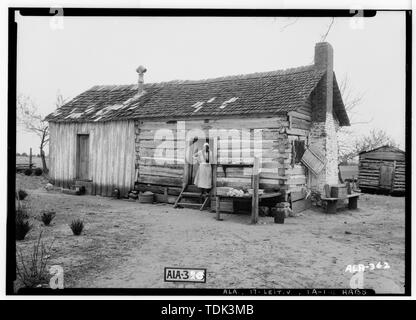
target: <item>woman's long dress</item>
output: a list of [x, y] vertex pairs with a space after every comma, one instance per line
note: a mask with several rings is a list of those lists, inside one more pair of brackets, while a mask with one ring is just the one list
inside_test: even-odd
[[[206, 163], [206, 152], [202, 150], [201, 150], [195, 154], [195, 158], [199, 164], [198, 170], [195, 177], [194, 182], [194, 183], [197, 187], [207, 189], [211, 189], [212, 187], [212, 170], [210, 162]], [[209, 159], [213, 159], [210, 151], [209, 154]]]

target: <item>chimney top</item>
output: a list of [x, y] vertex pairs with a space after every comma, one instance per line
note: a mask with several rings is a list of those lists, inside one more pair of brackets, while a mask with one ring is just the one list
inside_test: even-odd
[[146, 72], [147, 70], [144, 66], [140, 65], [136, 70], [136, 71], [138, 74], [142, 74]]
[[320, 42], [315, 44], [315, 53], [314, 62], [317, 67], [324, 69], [331, 69], [332, 72], [333, 66], [333, 49], [331, 45], [327, 42]]
[[147, 70], [146, 68], [141, 65], [136, 69], [136, 71], [138, 74], [138, 90], [137, 94], [140, 95], [144, 93], [144, 74]]

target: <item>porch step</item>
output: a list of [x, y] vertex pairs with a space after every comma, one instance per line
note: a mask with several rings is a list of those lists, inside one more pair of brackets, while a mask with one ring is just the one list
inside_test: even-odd
[[190, 192], [182, 192], [182, 197], [196, 198], [200, 198], [201, 196], [201, 194], [200, 193]]
[[[196, 186], [192, 185], [188, 185], [182, 188], [182, 190], [175, 202], [174, 207], [175, 208], [179, 207], [177, 206], [183, 207], [198, 208], [202, 210], [206, 207], [210, 198], [210, 195], [206, 195], [202, 198], [200, 191]], [[200, 201], [197, 204], [196, 201]], [[203, 200], [202, 204], [201, 200]]]
[[187, 185], [186, 190], [188, 192], [196, 193], [200, 193], [201, 190], [195, 185]]
[[198, 203], [182, 202], [180, 202], [176, 205], [180, 206], [185, 207], [200, 208], [202, 204]]

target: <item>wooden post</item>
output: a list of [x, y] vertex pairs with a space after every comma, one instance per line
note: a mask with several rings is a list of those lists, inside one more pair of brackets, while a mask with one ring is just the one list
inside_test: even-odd
[[218, 196], [216, 196], [216, 206], [215, 204], [216, 210], [216, 219], [220, 221], [221, 220], [220, 215], [220, 197]]
[[393, 163], [393, 170], [391, 182], [391, 187], [390, 191], [393, 191], [394, 187], [394, 183], [396, 172], [396, 160], [394, 160]]
[[335, 200], [328, 200], [327, 203], [327, 213], [334, 214], [336, 213], [337, 207], [337, 201]]
[[358, 207], [358, 196], [356, 197], [350, 197], [348, 201], [348, 208], [351, 209], [357, 209]]
[[258, 215], [259, 195], [259, 159], [258, 157], [254, 157], [254, 162], [252, 175], [253, 177], [253, 182], [252, 209], [251, 222], [252, 224], [256, 224], [258, 220]]
[[32, 148], [30, 148], [29, 161], [29, 168], [31, 169], [33, 164], [32, 163]]
[[[218, 137], [215, 137], [212, 141], [212, 154], [213, 158], [211, 161], [213, 162], [212, 169], [212, 185], [211, 200], [215, 197], [217, 196], [217, 192], [216, 188], [217, 182], [217, 171], [218, 163], [217, 165], [218, 159], [218, 149], [217, 151], [218, 145]], [[219, 219], [219, 216], [217, 212], [217, 219]], [[219, 205], [218, 203], [218, 207], [219, 209]]]
[[190, 167], [191, 165], [189, 161], [193, 161], [193, 155], [191, 151], [191, 146], [190, 141], [188, 144], [188, 141], [185, 141], [185, 148], [184, 167], [184, 173], [183, 177], [182, 188], [186, 188], [186, 187], [188, 184], [190, 173]]
[[164, 192], [164, 200], [167, 204], [168, 202], [168, 198], [169, 200], [168, 195], [168, 187], [165, 187]]

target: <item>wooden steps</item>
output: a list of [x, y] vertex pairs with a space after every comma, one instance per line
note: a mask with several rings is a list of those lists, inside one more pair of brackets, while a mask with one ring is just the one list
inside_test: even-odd
[[179, 205], [177, 206], [184, 207], [199, 208], [201, 207], [201, 204], [199, 203], [182, 202], [181, 202], [177, 204]]
[[200, 193], [190, 192], [183, 192], [182, 195], [182, 197], [195, 198], [200, 198], [201, 196], [201, 194]]
[[[183, 207], [194, 208], [198, 208], [202, 211], [207, 205], [210, 199], [210, 194], [201, 197], [201, 193], [200, 193], [198, 188], [194, 185], [186, 185], [182, 190], [175, 202], [174, 207], [174, 208]], [[202, 198], [203, 202], [201, 203]]]

